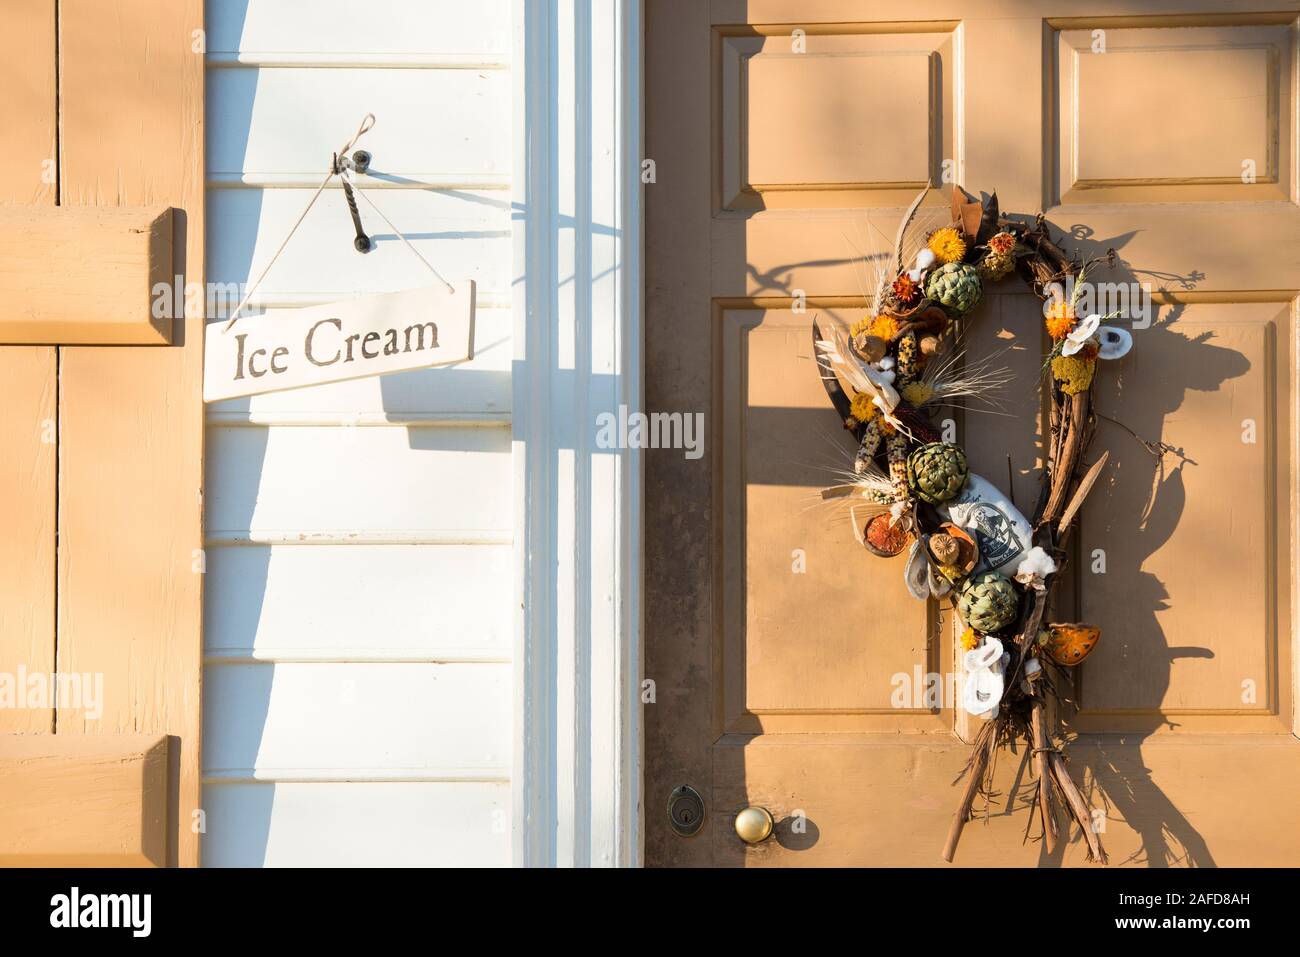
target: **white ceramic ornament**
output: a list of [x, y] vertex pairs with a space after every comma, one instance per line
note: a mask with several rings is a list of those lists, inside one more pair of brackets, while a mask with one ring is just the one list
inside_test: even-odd
[[986, 637], [980, 645], [966, 652], [963, 663], [966, 670], [972, 672], [997, 666], [1001, 661], [1004, 651], [1001, 641], [994, 637]]
[[966, 653], [962, 661], [967, 674], [963, 695], [963, 706], [968, 713], [991, 720], [997, 716], [1000, 701], [1005, 689], [1005, 668], [1010, 656], [1004, 652], [1003, 646], [997, 638], [987, 636], [980, 645]]
[[963, 696], [963, 706], [967, 712], [974, 716], [992, 720], [997, 717], [1000, 701], [1005, 688], [1004, 679], [1000, 676], [988, 671], [984, 671], [968, 677]]
[[1104, 360], [1113, 360], [1121, 358], [1131, 350], [1133, 342], [1131, 333], [1126, 329], [1108, 326], [1102, 328], [1098, 334], [1100, 342], [1098, 357]]
[[1061, 353], [1067, 356], [1075, 354], [1096, 334], [1101, 322], [1100, 316], [1093, 314], [1078, 321], [1074, 328], [1067, 336], [1062, 345]]

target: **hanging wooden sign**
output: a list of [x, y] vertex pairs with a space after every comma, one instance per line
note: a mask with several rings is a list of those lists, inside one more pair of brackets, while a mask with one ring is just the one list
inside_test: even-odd
[[204, 400], [208, 402], [463, 361], [472, 358], [476, 284], [469, 280], [238, 319], [237, 323], [212, 323], [206, 329]]

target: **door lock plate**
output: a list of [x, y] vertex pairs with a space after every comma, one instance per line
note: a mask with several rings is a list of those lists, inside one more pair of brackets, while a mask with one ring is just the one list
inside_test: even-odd
[[682, 837], [692, 837], [701, 830], [706, 816], [705, 805], [701, 796], [694, 788], [683, 784], [673, 789], [669, 796], [667, 809], [670, 825], [676, 834]]

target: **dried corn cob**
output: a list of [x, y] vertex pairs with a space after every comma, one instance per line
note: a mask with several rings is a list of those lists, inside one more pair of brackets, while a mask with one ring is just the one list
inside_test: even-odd
[[894, 483], [896, 489], [900, 490], [900, 497], [905, 496], [907, 488], [907, 464], [909, 444], [908, 439], [902, 433], [895, 433], [886, 439], [886, 450], [890, 476]]
[[861, 443], [856, 455], [854, 465], [854, 474], [861, 474], [866, 469], [873, 459], [883, 437], [878, 421], [874, 419], [865, 424]]
[[898, 346], [897, 359], [898, 379], [896, 387], [900, 389], [915, 381], [920, 373], [922, 365], [917, 336], [914, 331], [909, 331], [900, 340]]

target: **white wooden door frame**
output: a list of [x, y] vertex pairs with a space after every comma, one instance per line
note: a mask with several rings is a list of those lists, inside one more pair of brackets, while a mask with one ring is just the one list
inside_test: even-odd
[[516, 619], [512, 851], [517, 866], [637, 866], [641, 860], [641, 703], [642, 459], [638, 450], [597, 448], [597, 416], [642, 407], [641, 184], [641, 0], [516, 0], [514, 32], [514, 299], [513, 427], [515, 484]]

